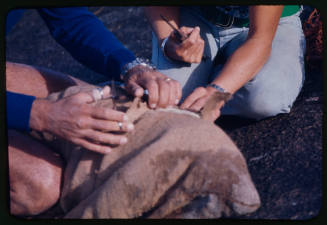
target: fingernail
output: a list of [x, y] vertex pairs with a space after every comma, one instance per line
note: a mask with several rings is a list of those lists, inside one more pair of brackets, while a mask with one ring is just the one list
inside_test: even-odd
[[136, 96], [140, 97], [142, 94], [143, 90], [139, 88], [135, 90], [135, 96]]
[[156, 108], [156, 104], [151, 104], [150, 107], [152, 108]]
[[175, 102], [176, 106], [179, 102], [179, 99], [176, 99]]
[[127, 143], [127, 139], [128, 138], [124, 137], [122, 139], [121, 137], [120, 144], [122, 145]]
[[134, 130], [134, 125], [130, 123], [130, 124], [127, 125], [127, 130], [130, 131]]
[[128, 116], [126, 115], [123, 116], [123, 121], [128, 121]]

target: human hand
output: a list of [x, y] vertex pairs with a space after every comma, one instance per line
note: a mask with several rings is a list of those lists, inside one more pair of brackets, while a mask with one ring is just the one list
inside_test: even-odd
[[[128, 119], [125, 113], [113, 110], [113, 109], [90, 105], [94, 100], [91, 93], [85, 92], [82, 92], [66, 97], [54, 102], [43, 99], [37, 99], [33, 102], [30, 119], [30, 127], [36, 130], [49, 132], [57, 136], [72, 142], [89, 150], [105, 154], [111, 152], [111, 147], [108, 145], [117, 145], [124, 144], [128, 141], [124, 133], [125, 133], [134, 129], [133, 124], [127, 122]], [[103, 98], [109, 97], [110, 93], [110, 88], [107, 86], [103, 88]], [[109, 133], [111, 132], [122, 132], [119, 134]]]
[[185, 100], [181, 106], [181, 109], [186, 109], [192, 111], [198, 112], [201, 111], [202, 117], [205, 117], [205, 119], [213, 122], [214, 121], [220, 116], [220, 110], [222, 106], [223, 106], [225, 102], [224, 97], [222, 98], [221, 94], [225, 95], [227, 94], [219, 93], [213, 88], [211, 87], [203, 88], [205, 87], [199, 87], [194, 90]]
[[164, 108], [168, 106], [173, 106], [178, 104], [182, 94], [181, 85], [175, 80], [171, 79], [159, 72], [141, 65], [134, 67], [128, 72], [124, 78], [126, 89], [129, 93], [137, 97], [142, 97], [144, 94], [144, 89], [148, 90], [148, 103], [150, 108], [154, 108], [159, 107]]
[[187, 27], [182, 27], [178, 30], [185, 35], [182, 36], [188, 37], [184, 40], [180, 40], [176, 35], [175, 32], [172, 32], [167, 41], [164, 49], [165, 53], [169, 58], [189, 63], [200, 63], [202, 59], [204, 48], [204, 41], [200, 35], [200, 28], [198, 27], [193, 28]]

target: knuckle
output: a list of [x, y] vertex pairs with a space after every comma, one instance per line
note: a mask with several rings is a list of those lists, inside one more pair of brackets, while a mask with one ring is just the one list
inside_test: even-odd
[[85, 127], [85, 121], [83, 117], [77, 117], [75, 121], [77, 127], [81, 129]]
[[185, 52], [183, 49], [180, 48], [176, 50], [176, 55], [179, 57], [183, 57]]
[[84, 100], [87, 94], [85, 93], [79, 92], [81, 93], [78, 93], [72, 96], [71, 98], [74, 102], [74, 99], [76, 101], [80, 101]]
[[185, 32], [187, 29], [187, 27], [183, 26], [179, 28], [181, 29], [180, 30], [183, 32]]
[[103, 143], [108, 142], [106, 141], [111, 140], [104, 135], [96, 135], [95, 137], [96, 141]]
[[108, 143], [113, 144], [119, 144], [120, 140], [120, 137], [118, 137], [114, 135], [107, 135], [106, 139]]
[[196, 40], [192, 38], [190, 40], [189, 38], [189, 42], [191, 45], [195, 45], [196, 44]]
[[91, 110], [90, 106], [89, 106], [86, 104], [82, 104], [78, 106], [78, 110], [79, 108], [80, 112], [85, 113], [89, 113]]

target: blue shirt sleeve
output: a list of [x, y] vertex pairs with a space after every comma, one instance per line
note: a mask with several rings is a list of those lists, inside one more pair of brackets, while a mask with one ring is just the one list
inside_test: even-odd
[[88, 67], [97, 72], [118, 80], [123, 67], [127, 63], [132, 62], [135, 58], [132, 52], [125, 48], [122, 44], [104, 25], [98, 18], [85, 7], [71, 7], [67, 8], [42, 8], [37, 10], [49, 28], [51, 34], [56, 40], [60, 44], [77, 60]]
[[20, 130], [27, 131], [29, 130], [29, 126], [30, 114], [33, 102], [36, 98], [33, 96], [25, 95], [6, 91], [6, 102], [7, 124], [7, 128], [10, 129], [15, 129]]
[[15, 9], [10, 11], [9, 11], [8, 15], [7, 13], [6, 24], [5, 35], [9, 35], [8, 34], [14, 25], [20, 20], [23, 15], [25, 10], [23, 9]]

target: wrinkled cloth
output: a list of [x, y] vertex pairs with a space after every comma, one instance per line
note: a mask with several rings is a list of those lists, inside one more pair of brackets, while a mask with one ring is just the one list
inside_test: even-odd
[[[257, 210], [260, 205], [260, 199], [257, 191], [252, 181], [244, 158], [239, 150], [229, 137], [217, 126], [213, 123], [180, 111], [182, 110], [150, 110], [144, 101], [137, 98], [133, 100], [125, 94], [120, 94], [116, 104], [116, 109], [127, 112], [128, 117], [135, 125], [134, 131], [127, 135], [129, 141], [125, 145], [114, 147], [110, 154], [104, 155], [89, 151], [60, 139], [55, 139], [49, 134], [42, 134], [48, 141], [52, 141], [62, 154], [66, 161], [60, 205], [65, 213], [65, 218], [142, 218], [218, 218], [223, 216], [228, 217], [234, 214], [246, 214]], [[81, 87], [72, 87], [63, 92], [50, 95], [49, 99], [54, 101], [60, 98], [80, 91]], [[110, 107], [114, 106], [111, 98], [92, 103]], [[91, 86], [83, 87], [84, 90], [95, 88]]]

